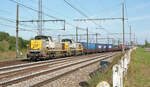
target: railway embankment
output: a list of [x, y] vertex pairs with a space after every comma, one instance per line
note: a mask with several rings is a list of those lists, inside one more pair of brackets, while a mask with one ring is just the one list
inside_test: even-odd
[[[150, 52], [149, 48], [139, 48], [141, 47], [137, 48], [136, 50], [132, 51], [131, 55], [131, 59], [130, 63], [128, 67], [127, 73], [124, 79], [123, 84], [124, 86], [122, 87], [150, 87], [150, 73], [149, 75], [150, 71]], [[96, 87], [97, 84], [102, 81], [107, 81], [110, 85], [110, 87], [112, 87], [113, 83], [112, 85], [112, 75], [113, 73], [112, 68], [115, 63], [116, 65], [116, 63], [119, 59], [120, 58], [116, 58], [111, 64], [107, 70], [108, 71], [102, 72], [97, 73], [94, 77], [88, 80], [88, 82], [89, 86], [87, 87]]]
[[90, 77], [87, 83], [87, 86], [84, 87], [96, 87], [98, 83], [102, 81], [107, 81], [112, 87], [112, 73], [113, 75], [112, 69], [114, 65], [118, 63], [118, 62], [125, 53], [121, 53], [121, 54], [115, 57], [110, 63], [107, 67], [101, 70], [101, 69], [98, 71], [97, 72], [91, 79]]

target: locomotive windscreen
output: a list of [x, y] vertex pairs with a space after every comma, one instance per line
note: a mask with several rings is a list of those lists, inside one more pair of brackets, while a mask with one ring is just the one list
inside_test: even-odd
[[69, 39], [63, 39], [62, 42], [67, 42], [71, 43], [73, 42]]
[[37, 36], [36, 35], [35, 40], [44, 40], [48, 41], [48, 38], [52, 39], [51, 40], [53, 39], [49, 36]]

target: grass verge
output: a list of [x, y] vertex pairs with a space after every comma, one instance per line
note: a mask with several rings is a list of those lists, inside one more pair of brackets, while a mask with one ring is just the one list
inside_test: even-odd
[[144, 49], [146, 48], [138, 48], [137, 50], [132, 52], [131, 59], [131, 60], [128, 71], [127, 76], [127, 78], [124, 83], [125, 83], [125, 87], [150, 87], [150, 52], [148, 52]]
[[108, 69], [103, 72], [98, 73], [92, 78], [88, 80], [89, 87], [96, 87], [97, 84], [102, 81], [107, 81], [112, 87], [112, 69], [113, 65], [118, 63], [118, 59], [119, 61], [124, 54], [122, 54], [117, 56], [116, 56], [112, 62], [109, 66]]
[[[8, 51], [6, 52], [0, 52], [0, 61], [14, 60], [16, 59], [16, 52], [14, 51]], [[26, 54], [26, 52], [25, 51], [21, 52], [24, 54], [20, 55], [19, 54], [19, 59], [24, 58], [25, 58]]]

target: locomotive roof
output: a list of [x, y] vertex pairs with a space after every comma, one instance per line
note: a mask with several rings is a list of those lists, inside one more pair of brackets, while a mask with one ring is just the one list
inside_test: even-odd
[[34, 37], [51, 37], [51, 36], [39, 35], [37, 36]]
[[34, 39], [38, 39], [45, 38], [45, 39], [49, 37], [52, 41], [52, 37], [50, 36], [39, 35], [34, 37], [36, 38]]
[[71, 39], [61, 39], [64, 40], [73, 40]]

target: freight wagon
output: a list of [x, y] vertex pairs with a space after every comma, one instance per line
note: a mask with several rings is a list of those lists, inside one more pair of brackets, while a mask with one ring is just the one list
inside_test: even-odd
[[127, 45], [126, 44], [122, 45], [124, 44], [120, 44], [120, 46], [121, 50], [124, 46], [124, 49], [127, 49]]
[[106, 52], [115, 51], [119, 51], [122, 49], [118, 48], [114, 48], [113, 44], [106, 44], [92, 43], [88, 43], [88, 44], [85, 42], [79, 42], [83, 45], [83, 49], [85, 54], [89, 53], [93, 53]]
[[99, 52], [103, 52], [104, 48], [104, 44], [96, 44], [96, 50]]
[[96, 44], [94, 43], [88, 43], [88, 44], [85, 42], [79, 42], [81, 43], [83, 47], [83, 51], [86, 55], [88, 53], [92, 53], [96, 52], [95, 47], [96, 49]]

